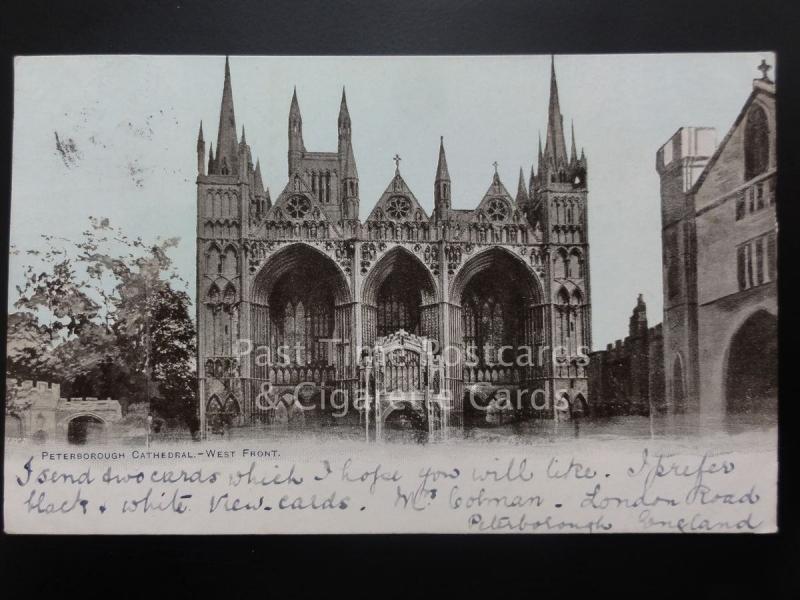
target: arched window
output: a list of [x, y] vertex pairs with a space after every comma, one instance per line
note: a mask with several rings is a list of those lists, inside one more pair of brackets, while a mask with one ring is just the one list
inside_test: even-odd
[[751, 179], [767, 170], [769, 165], [769, 126], [766, 113], [762, 107], [754, 106], [748, 114], [745, 129], [745, 180]]
[[380, 287], [377, 297], [377, 336], [380, 337], [388, 335], [402, 329], [411, 333], [419, 334], [421, 295], [419, 289], [410, 278], [399, 272], [391, 273]]
[[576, 249], [569, 255], [569, 266], [568, 270], [569, 274], [568, 276], [574, 278], [583, 278], [583, 273], [581, 257], [580, 253]]
[[554, 268], [553, 276], [556, 278], [570, 277], [569, 270], [569, 262], [567, 254], [565, 250], [561, 249], [555, 254], [553, 262], [553, 270]]

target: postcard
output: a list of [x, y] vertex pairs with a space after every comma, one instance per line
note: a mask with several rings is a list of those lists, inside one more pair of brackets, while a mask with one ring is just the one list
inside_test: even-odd
[[8, 533], [150, 534], [455, 533], [769, 533], [777, 531], [777, 378], [776, 54], [762, 53], [480, 56], [22, 56], [16, 57], [5, 412], [4, 521]]

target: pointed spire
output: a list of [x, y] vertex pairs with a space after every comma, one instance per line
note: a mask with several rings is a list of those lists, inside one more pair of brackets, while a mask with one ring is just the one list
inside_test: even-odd
[[358, 179], [358, 175], [353, 151], [352, 144], [348, 142], [347, 145], [345, 162], [344, 179]]
[[443, 144], [443, 136], [440, 136], [440, 145], [438, 161], [435, 181], [450, 181], [450, 178], [446, 158], [445, 150]]
[[300, 168], [305, 149], [302, 131], [302, 119], [295, 85], [292, 97], [288, 122], [288, 172], [290, 176]]
[[518, 189], [516, 198], [516, 202], [519, 207], [523, 205], [529, 200], [528, 194], [525, 183], [523, 168], [521, 166], [520, 168], [518, 185]]
[[241, 142], [239, 142], [243, 145], [246, 145], [246, 138], [245, 129], [244, 125], [242, 125], [242, 129]]
[[238, 144], [234, 111], [229, 62], [228, 56], [226, 56], [223, 92], [220, 110], [220, 115], [217, 146], [217, 155], [216, 160], [221, 166], [224, 162], [229, 170], [229, 174], [234, 174], [238, 149]]
[[294, 86], [293, 93], [290, 110], [290, 118], [294, 117], [301, 118], [300, 109], [296, 91], [296, 86]]
[[345, 121], [346, 121], [349, 126], [350, 118], [349, 113], [347, 105], [345, 88], [343, 85], [340, 107], [339, 118], [339, 122], [340, 128]]
[[577, 161], [577, 155], [575, 137], [574, 119], [571, 122], [571, 146], [570, 163], [573, 164]]
[[214, 158], [213, 143], [209, 142], [209, 152], [208, 167], [207, 171], [209, 175], [214, 174], [215, 170], [215, 166], [214, 164], [215, 160]]
[[204, 143], [204, 139], [203, 130], [202, 120], [201, 120], [199, 129], [198, 138], [197, 143], [198, 141], [198, 147], [202, 144]]
[[544, 154], [546, 158], [550, 159], [557, 165], [565, 163], [567, 159], [565, 142], [563, 128], [563, 119], [561, 114], [558, 93], [558, 89], [554, 64], [554, 56], [551, 55], [551, 77], [550, 94], [548, 116], [548, 124]]
[[260, 160], [257, 160], [255, 169], [254, 174], [254, 191], [255, 195], [260, 196], [264, 196], [264, 189], [262, 176], [260, 166]]

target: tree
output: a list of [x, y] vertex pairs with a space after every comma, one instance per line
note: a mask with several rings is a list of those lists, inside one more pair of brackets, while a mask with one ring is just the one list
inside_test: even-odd
[[112, 397], [124, 404], [154, 400], [153, 407], [171, 417], [179, 417], [192, 427], [194, 423], [194, 375], [195, 329], [189, 311], [190, 300], [186, 293], [172, 286], [186, 284], [173, 269], [168, 250], [178, 245], [177, 237], [146, 244], [139, 238], [129, 238], [107, 220], [90, 218], [90, 226], [78, 242], [43, 234], [43, 249], [28, 250], [27, 254], [38, 263], [26, 267], [23, 285], [16, 287], [19, 296], [14, 305], [19, 311], [10, 315], [8, 334], [8, 373], [11, 377], [45, 379], [61, 382], [68, 395]]

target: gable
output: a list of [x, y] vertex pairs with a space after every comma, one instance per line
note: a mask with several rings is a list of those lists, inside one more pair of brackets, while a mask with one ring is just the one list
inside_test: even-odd
[[745, 183], [745, 131], [750, 113], [757, 106], [763, 109], [766, 114], [769, 128], [769, 170], [776, 167], [776, 142], [775, 101], [774, 94], [757, 86], [743, 106], [735, 121], [714, 153], [693, 187], [692, 192], [695, 197], [695, 210], [701, 210], [721, 196]]
[[422, 207], [401, 176], [398, 171], [370, 213], [366, 221], [389, 221], [400, 222], [429, 221], [430, 217]]
[[327, 217], [322, 206], [307, 184], [299, 173], [295, 173], [289, 181], [266, 215], [266, 221], [284, 221], [288, 220], [303, 221], [328, 221]]

